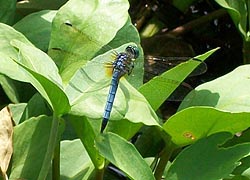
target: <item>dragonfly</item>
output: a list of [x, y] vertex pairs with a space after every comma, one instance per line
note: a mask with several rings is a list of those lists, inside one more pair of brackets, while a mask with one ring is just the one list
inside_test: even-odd
[[[112, 75], [109, 92], [107, 98], [106, 104], [104, 110], [101, 127], [100, 131], [102, 134], [105, 129], [110, 118], [111, 113], [117, 90], [120, 78], [126, 75], [126, 74], [130, 75], [131, 74], [134, 67], [134, 60], [138, 58], [139, 54], [139, 50], [137, 46], [131, 45], [130, 45], [125, 48], [124, 52], [119, 52], [121, 53], [114, 52], [113, 54], [115, 57], [113, 62], [111, 63], [106, 63], [105, 67], [111, 68], [112, 70]], [[83, 33], [68, 21], [67, 21], [60, 26], [66, 27], [68, 31], [69, 29], [70, 34], [69, 35], [69, 39], [75, 37], [79, 37], [85, 34], [83, 34]], [[147, 60], [159, 61], [163, 62], [163, 64], [171, 65], [180, 63], [185, 61], [186, 60], [178, 58], [178, 62], [177, 60], [173, 58], [171, 59], [167, 59], [163, 57], [148, 57]], [[52, 45], [51, 50], [56, 51], [61, 51], [64, 57], [66, 53], [70, 55], [70, 56], [79, 55], [78, 52], [68, 52], [64, 50], [60, 47], [53, 47]], [[200, 69], [198, 74], [203, 73], [205, 68], [206, 70], [206, 64], [204, 63], [200, 63], [203, 64]], [[88, 37], [84, 37], [83, 39], [88, 39], [86, 40], [91, 41], [95, 44], [99, 44], [96, 42], [92, 39]], [[105, 45], [105, 48], [110, 49], [108, 50], [113, 49], [110, 47]], [[57, 62], [56, 63], [62, 66], [67, 66], [65, 65]], [[78, 38], [79, 42], [82, 39]], [[79, 51], [80, 53], [80, 48]]]
[[103, 132], [107, 124], [110, 117], [111, 112], [115, 97], [116, 93], [118, 87], [119, 79], [126, 74], [130, 74], [132, 70], [134, 67], [134, 60], [139, 57], [139, 49], [135, 46], [129, 46], [124, 50], [126, 51], [118, 54], [117, 53], [115, 60], [112, 64], [113, 68], [113, 73], [110, 88], [106, 104], [104, 112], [103, 117], [101, 128], [101, 133]]

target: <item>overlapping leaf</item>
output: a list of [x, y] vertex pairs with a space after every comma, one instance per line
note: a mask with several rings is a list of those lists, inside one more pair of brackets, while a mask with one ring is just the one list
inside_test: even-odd
[[226, 147], [226, 148], [221, 145], [233, 136], [229, 133], [221, 132], [200, 140], [196, 143], [189, 147], [183, 150], [177, 157], [170, 167], [166, 178], [170, 180], [176, 180], [197, 179], [201, 180], [222, 179], [230, 177], [233, 170], [240, 164], [239, 160], [249, 155], [250, 145], [249, 143], [240, 144], [230, 147]]
[[83, 1], [71, 0], [66, 3], [58, 12], [56, 16], [53, 21], [52, 31], [50, 45], [50, 49], [55, 48], [59, 48], [67, 52], [73, 53], [78, 55], [78, 59], [70, 55], [66, 56], [63, 54], [58, 54], [52, 51], [49, 51], [50, 56], [53, 58], [60, 68], [60, 72], [62, 76], [64, 82], [68, 82], [69, 80], [81, 65], [85, 64], [87, 60], [91, 59], [101, 48], [104, 44], [105, 45], [113, 39], [118, 31], [120, 29], [124, 26], [128, 19], [128, 13], [127, 11], [129, 6], [128, 2], [124, 0], [108, 1], [89, 1], [85, 0]]
[[[153, 180], [154, 178], [150, 168], [140, 155], [133, 145], [117, 135], [110, 133], [98, 137], [96, 141], [96, 145], [101, 154], [108, 160], [118, 167], [120, 169], [126, 173], [131, 179], [138, 180], [144, 179], [145, 180]], [[133, 161], [132, 163], [130, 162]]]
[[193, 101], [183, 101], [179, 109], [183, 109], [187, 107], [194, 106], [210, 106], [224, 111], [235, 112], [250, 112], [250, 96], [249, 92], [250, 86], [250, 65], [245, 65], [237, 68], [231, 72], [227, 74], [212, 81], [203, 84], [199, 86], [186, 97], [188, 100], [191, 96]]
[[[191, 59], [191, 60], [181, 64], [164, 73], [160, 76], [158, 76], [152, 79], [148, 82], [141, 86], [139, 90], [146, 98], [154, 110], [157, 110], [160, 106], [173, 92], [189, 74], [202, 62], [194, 60]], [[219, 48], [217, 48], [196, 57], [194, 57], [200, 60], [203, 61], [218, 49]], [[179, 84], [175, 83], [171, 83], [171, 80], [175, 82], [179, 82]], [[170, 81], [166, 81], [166, 80], [170, 80]]]
[[[3, 24], [1, 24], [1, 31], [4, 35], [0, 37], [5, 43], [2, 47], [0, 53], [1, 57], [0, 61], [1, 65], [0, 68], [0, 73], [1, 73], [13, 79], [20, 81], [27, 82], [31, 83], [48, 102], [57, 114], [62, 114], [68, 111], [70, 107], [69, 106], [68, 100], [62, 89], [62, 82], [61, 78], [58, 73], [58, 70], [56, 66], [49, 56], [33, 46], [32, 44], [27, 41], [25, 37], [16, 31], [14, 29]], [[22, 40], [20, 41], [16, 39]]]
[[[71, 106], [71, 113], [76, 115], [85, 116], [96, 119], [100, 119], [103, 113], [104, 107], [109, 89], [110, 82], [110, 78], [107, 74], [103, 64], [110, 55], [110, 51], [104, 54], [99, 56], [77, 71], [66, 87], [65, 91], [69, 98]], [[114, 104], [111, 116], [111, 120], [127, 119], [135, 123], [143, 123], [149, 125], [157, 125], [157, 118], [155, 114], [151, 108], [148, 104], [145, 98], [132, 87], [125, 79], [121, 79]], [[115, 50], [119, 52], [126, 48], [128, 44], [126, 44]]]
[[209, 107], [190, 107], [179, 112], [174, 115], [163, 125], [163, 129], [171, 136], [171, 141], [178, 146], [183, 146], [191, 144], [198, 140], [202, 138], [218, 132], [229, 132], [232, 134], [243, 131], [250, 127], [250, 113], [245, 112], [243, 113], [233, 113], [220, 111], [216, 109]]

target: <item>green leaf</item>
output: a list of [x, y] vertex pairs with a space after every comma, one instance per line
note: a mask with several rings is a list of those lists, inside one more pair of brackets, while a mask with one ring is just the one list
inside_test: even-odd
[[14, 128], [14, 153], [12, 159], [12, 167], [10, 177], [10, 179], [16, 179], [20, 178], [27, 179], [45, 179], [47, 175], [51, 163], [51, 159], [46, 159], [49, 153], [52, 157], [53, 152], [49, 151], [51, 144], [48, 143], [51, 133], [50, 131], [52, 122], [52, 117], [41, 116], [36, 118], [32, 118], [19, 125]]
[[1, 10], [0, 11], [0, 22], [5, 23], [11, 25], [13, 23], [16, 7], [16, 0], [1, 0], [0, 3]]
[[30, 14], [31, 15], [26, 16], [15, 24], [13, 27], [18, 31], [22, 33], [38, 48], [44, 51], [47, 51], [48, 49], [50, 39], [50, 35], [51, 31], [52, 21], [55, 16], [57, 11], [45, 10], [38, 12]]
[[12, 42], [11, 40], [11, 44], [17, 49], [18, 59], [13, 59], [15, 60], [19, 63], [25, 66], [29, 69], [46, 77], [54, 83], [60, 87], [62, 87], [62, 81], [57, 68], [55, 64], [48, 55], [33, 46], [28, 45], [17, 40], [13, 40]]
[[11, 27], [5, 24], [1, 23], [0, 24], [0, 42], [1, 40], [0, 47], [0, 52], [1, 52], [9, 56], [13, 57], [17, 57], [17, 54], [15, 48], [9, 43], [14, 39], [21, 41], [30, 45], [32, 45], [26, 38], [25, 36]]
[[240, 164], [238, 161], [247, 155], [249, 155], [250, 147], [250, 143], [240, 144], [230, 147], [225, 148], [220, 146], [225, 142], [233, 136], [229, 133], [221, 132], [223, 133], [218, 133], [205, 138], [198, 141], [194, 144], [184, 149], [177, 157], [174, 161], [169, 170], [167, 174], [166, 179], [173, 180], [177, 180], [197, 179], [199, 176], [199, 180], [203, 180], [220, 179], [229, 177], [233, 170]]
[[[224, 144], [223, 143], [223, 147], [229, 147], [234, 146], [238, 144], [249, 143], [250, 135], [250, 130], [248, 127], [248, 129], [244, 131], [239, 133], [231, 139]], [[245, 176], [250, 177], [249, 166], [250, 168], [250, 156], [248, 155], [240, 160], [240, 165], [236, 167], [232, 173], [234, 175], [238, 175], [238, 176], [242, 175]]]
[[240, 32], [243, 37], [244, 35], [245, 40], [248, 41], [250, 40], [249, 37], [249, 21], [250, 23], [249, 14], [249, 1], [237, 0], [238, 1], [230, 0], [215, 0], [219, 5], [225, 8], [226, 8], [232, 19], [235, 25]]
[[[105, 63], [106, 59], [110, 56], [110, 51], [104, 54], [97, 57], [77, 71], [64, 90], [69, 98], [71, 106], [71, 114], [82, 116], [86, 116], [93, 119], [101, 119], [102, 117], [107, 98], [108, 93], [111, 80], [111, 77], [107, 75], [106, 71], [111, 69], [105, 69], [102, 63]], [[115, 100], [111, 115], [111, 120], [116, 120], [127, 119], [134, 123], [142, 123], [148, 125], [158, 125], [157, 117], [154, 112], [148, 104], [145, 98], [135, 89], [127, 82], [125, 78], [122, 78], [120, 81]], [[128, 45], [126, 44], [115, 50], [120, 53]], [[135, 75], [134, 78], [138, 78]]]
[[[79, 58], [77, 59], [71, 56], [65, 56], [64, 54], [58, 55], [50, 51], [49, 54], [55, 61], [59, 65], [61, 74], [64, 82], [68, 82], [69, 80], [81, 65], [85, 64], [87, 60], [91, 59], [100, 49], [114, 38], [119, 29], [123, 27], [127, 21], [128, 17], [128, 13], [127, 11], [129, 7], [128, 1], [124, 0], [110, 1], [103, 1], [99, 0], [91, 1], [85, 0], [81, 1], [75, 0], [70, 0], [59, 10], [53, 21], [51, 39], [50, 44], [50, 48], [59, 48], [65, 51], [73, 53], [79, 55]], [[66, 26], [65, 23], [69, 23], [73, 26]]]
[[49, 115], [51, 114], [49, 111], [47, 104], [40, 94], [37, 93], [30, 99], [28, 103], [10, 104], [7, 106], [9, 107], [12, 114], [12, 117], [16, 125], [19, 124], [28, 119], [34, 117], [41, 115]]
[[[124, 44], [133, 42], [134, 43], [136, 44], [139, 49], [139, 57], [136, 59], [134, 68], [130, 75], [125, 78], [130, 82], [131, 86], [132, 85], [137, 89], [141, 86], [143, 82], [144, 66], [144, 61], [143, 50], [141, 46], [140, 45], [140, 36], [137, 30], [133, 24], [131, 22], [130, 18], [128, 18], [127, 22], [117, 33], [114, 39], [107, 45], [108, 47], [117, 48]], [[101, 54], [101, 51], [99, 51], [98, 54]], [[102, 51], [103, 53], [106, 51]]]
[[[2, 30], [0, 27], [0, 31], [6, 30], [0, 38], [6, 44], [2, 48], [0, 52], [1, 61], [0, 72], [1, 73], [13, 79], [20, 81], [27, 82], [31, 83], [48, 102], [56, 113], [58, 115], [62, 114], [69, 111], [70, 107], [67, 98], [62, 89], [62, 81], [57, 68], [53, 61], [44, 53], [32, 45], [19, 33], [13, 29], [5, 25], [1, 24]], [[20, 41], [16, 39], [22, 39]]]
[[172, 142], [178, 146], [182, 147], [193, 143], [198, 140], [202, 138], [218, 132], [229, 132], [233, 134], [240, 132], [247, 129], [250, 125], [250, 113], [244, 113], [246, 112], [238, 113], [232, 113], [220, 111], [216, 109], [209, 107], [190, 107], [179, 112], [169, 118], [167, 122], [163, 126], [163, 128], [171, 137]]
[[[91, 125], [85, 117], [75, 116], [69, 115], [66, 117], [68, 121], [69, 120], [78, 136], [81, 140], [85, 148], [88, 153], [89, 157], [91, 158], [92, 162], [96, 168], [97, 169], [101, 169], [104, 167], [104, 163], [105, 163], [104, 159], [99, 153], [96, 149], [94, 145], [94, 141], [96, 137], [95, 131], [94, 131], [92, 126]], [[99, 129], [98, 130], [99, 132]]]
[[[190, 60], [179, 65], [162, 74], [161, 76], [157, 76], [141, 86], [139, 90], [145, 97], [148, 101], [153, 109], [157, 110], [160, 106], [173, 92], [190, 73], [202, 62], [195, 60], [190, 59], [192, 60]], [[214, 48], [216, 49], [211, 50], [206, 53], [202, 55], [196, 56], [195, 58], [200, 60], [203, 61], [217, 50], [219, 48]], [[174, 82], [178, 82], [179, 83], [174, 83]], [[156, 93], [151, 93], [154, 92]]]
[[24, 121], [32, 117], [36, 117], [40, 115], [51, 115], [51, 112], [49, 110], [48, 105], [43, 97], [38, 93], [37, 93], [28, 101], [27, 105], [24, 110], [22, 114], [22, 116], [19, 123]]
[[88, 179], [90, 175], [90, 174], [94, 169], [93, 165], [87, 153], [80, 140], [76, 139], [77, 140], [70, 141], [66, 140], [61, 142], [61, 148], [60, 163], [61, 161], [60, 168], [61, 174], [60, 179], [63, 180], [73, 179], [76, 180]]
[[15, 125], [19, 124], [20, 120], [27, 105], [27, 103], [19, 103], [17, 104], [9, 104], [8, 106], [11, 112], [13, 121], [14, 121]]
[[194, 106], [211, 106], [224, 111], [237, 112], [250, 112], [250, 96], [249, 92], [250, 86], [250, 81], [249, 77], [250, 65], [244, 65], [237, 68], [231, 72], [227, 74], [212, 81], [203, 84], [199, 86], [192, 92], [186, 96], [187, 100], [184, 100], [178, 109], [183, 109], [187, 107]]
[[150, 180], [154, 179], [154, 177], [150, 168], [147, 164], [143, 159], [136, 149], [132, 144], [128, 142], [124, 139], [117, 135], [110, 133], [106, 133], [108, 134], [102, 134], [102, 136], [98, 136], [96, 140], [96, 146], [102, 155], [108, 160], [115, 165], [124, 172], [132, 179], [137, 180]]
[[62, 89], [61, 79], [58, 73], [57, 68], [51, 59], [44, 53], [38, 49], [33, 47], [17, 41], [13, 41], [13, 45], [19, 50], [20, 55], [20, 59], [15, 62], [22, 67], [23, 71], [26, 75], [27, 81], [31, 83], [41, 94], [48, 102], [58, 116], [69, 111], [70, 108], [68, 100]]

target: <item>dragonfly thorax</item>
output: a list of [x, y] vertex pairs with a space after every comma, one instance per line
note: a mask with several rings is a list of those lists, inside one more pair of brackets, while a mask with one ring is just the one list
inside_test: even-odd
[[119, 53], [116, 58], [116, 59], [113, 63], [113, 72], [119, 72], [119, 78], [125, 75], [126, 74], [130, 74], [134, 66], [133, 60], [127, 53], [123, 52], [124, 53]]

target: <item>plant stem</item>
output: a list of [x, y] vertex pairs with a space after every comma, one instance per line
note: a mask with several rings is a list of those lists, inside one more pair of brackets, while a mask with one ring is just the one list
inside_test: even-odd
[[[53, 157], [56, 143], [58, 138], [57, 133], [58, 135], [59, 122], [59, 118], [53, 112], [52, 126], [51, 124], [50, 134], [47, 147], [47, 151], [44, 160], [43, 165], [41, 169], [41, 173], [39, 175], [38, 180], [43, 179], [47, 176], [51, 163], [51, 161]], [[58, 180], [60, 177], [60, 173], [58, 178], [57, 176]], [[52, 173], [53, 175], [55, 174], [53, 173]], [[53, 178], [54, 180], [54, 177]]]
[[54, 157], [52, 163], [52, 179], [55, 180], [60, 180], [60, 140], [58, 140], [54, 151]]
[[170, 157], [171, 157], [171, 155], [174, 149], [174, 146], [170, 146], [170, 149], [169, 146], [166, 146], [163, 150], [161, 154], [161, 157], [159, 162], [156, 168], [154, 175], [156, 180], [161, 180], [166, 166]]
[[96, 172], [95, 179], [98, 180], [103, 180], [104, 172], [105, 168], [101, 168], [103, 169], [97, 169]]

